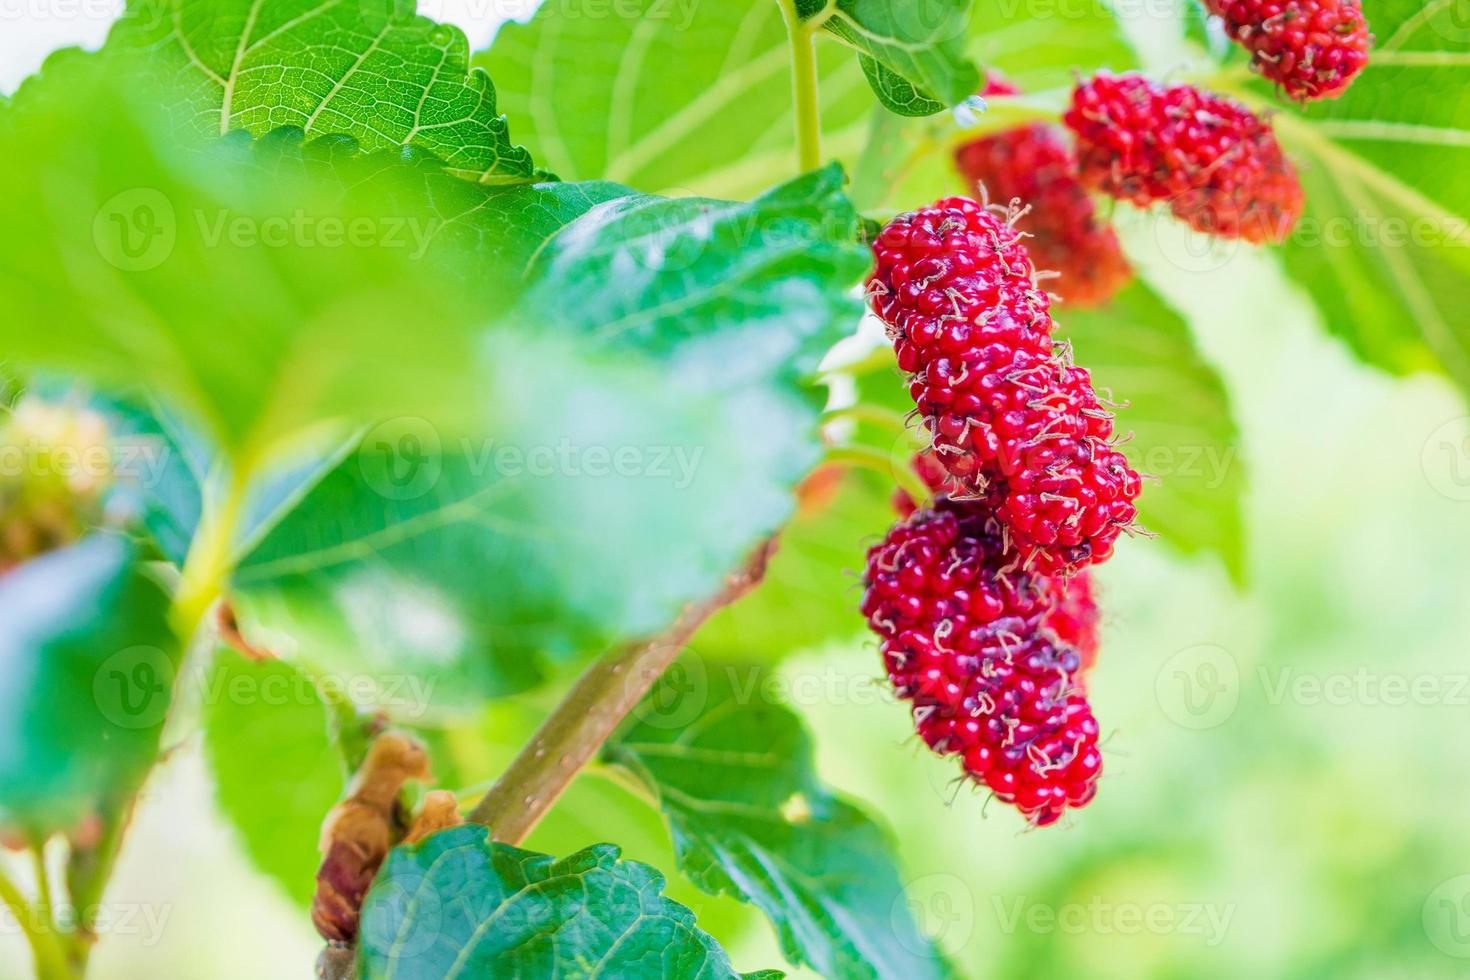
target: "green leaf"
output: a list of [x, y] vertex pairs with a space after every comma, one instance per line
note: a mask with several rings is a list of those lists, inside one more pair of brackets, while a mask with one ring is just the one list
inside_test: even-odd
[[100, 534], [23, 564], [0, 578], [0, 740], [0, 822], [43, 832], [71, 829], [103, 801], [129, 795], [141, 783], [153, 761], [171, 698], [179, 651], [167, 625], [168, 598], [136, 562], [133, 548], [122, 538]]
[[113, 445], [116, 491], [127, 510], [138, 512], [140, 522], [165, 558], [177, 565], [183, 564], [200, 518], [211, 448], [192, 431], [186, 421], [162, 406], [145, 393], [98, 392], [89, 399], [90, 405], [106, 418]]
[[848, 292], [868, 263], [836, 168], [803, 176], [744, 205], [628, 194], [593, 207], [547, 241], [527, 274], [532, 284], [510, 322], [553, 325], [565, 340], [524, 340], [511, 328], [489, 336], [478, 374], [487, 408], [475, 429], [449, 429], [420, 418], [393, 419], [375, 429], [244, 557], [234, 581], [237, 607], [258, 641], [283, 654], [300, 653], [333, 671], [418, 672], [432, 680], [437, 701], [514, 693], [540, 681], [544, 657], [566, 659], [657, 631], [693, 598], [713, 592], [756, 542], [778, 528], [791, 512], [790, 490], [819, 456], [814, 399], [802, 379], [857, 317], [857, 300]]
[[[148, 104], [143, 80], [109, 76], [107, 60], [65, 51], [24, 87], [0, 122], [0, 174], [10, 191], [0, 201], [0, 220], [10, 233], [0, 243], [0, 290], [8, 304], [0, 338], [18, 363], [72, 371], [124, 388], [139, 384], [176, 406], [225, 451], [258, 458], [280, 440], [315, 424], [387, 411], [449, 411], [472, 400], [474, 386], [463, 374], [484, 316], [483, 296], [456, 286], [471, 279], [472, 266], [488, 291], [514, 275], [496, 256], [513, 234], [481, 234], [482, 252], [433, 245], [462, 208], [483, 207], [520, 191], [488, 188], [450, 177], [429, 161], [403, 161], [401, 151], [363, 157], [348, 141], [324, 140], [305, 150], [289, 133], [253, 142], [239, 133], [225, 140], [174, 137]], [[457, 243], [465, 232], [456, 227], [443, 241]]]
[[[1396, 373], [1439, 368], [1464, 388], [1470, 388], [1470, 312], [1463, 300], [1470, 282], [1470, 185], [1445, 177], [1470, 168], [1470, 33], [1456, 4], [1425, 4], [1419, 0], [1386, 0], [1365, 9], [1377, 41], [1366, 68], [1340, 99], [1282, 108], [1272, 121], [1287, 149], [1298, 162], [1308, 207], [1284, 249], [1285, 267], [1318, 304], [1327, 327], [1367, 362]], [[1435, 93], [1433, 98], [1404, 97], [1412, 92]]]
[[1210, 552], [1219, 556], [1236, 582], [1243, 580], [1245, 563], [1242, 506], [1246, 477], [1239, 436], [1222, 378], [1201, 356], [1183, 319], [1138, 280], [1104, 306], [1096, 309], [1065, 308], [1060, 315], [1057, 335], [1071, 341], [1076, 362], [1089, 370], [1100, 393], [1120, 402], [1115, 431], [1133, 436], [1121, 447], [1135, 469], [1156, 479], [1145, 483], [1138, 501], [1141, 523], [1184, 554]]
[[[779, 546], [760, 585], [747, 596], [711, 617], [689, 646], [702, 655], [758, 656], [763, 663], [773, 663], [789, 654], [830, 640], [852, 638], [864, 629], [857, 610], [860, 580], [867, 548], [898, 519], [892, 505], [893, 483], [864, 470], [832, 470], [837, 485], [812, 489], [813, 499], [803, 501], [795, 518], [782, 530]], [[825, 466], [814, 479], [828, 479]]]
[[929, 115], [959, 103], [980, 89], [980, 73], [965, 55], [965, 38], [970, 19], [970, 0], [798, 0], [797, 6], [803, 17], [823, 16], [822, 26], [835, 37], [858, 52], [871, 87], [886, 108], [901, 115]]
[[888, 838], [869, 817], [825, 788], [815, 776], [810, 739], [795, 714], [766, 698], [759, 670], [686, 657], [665, 677], [604, 750], [606, 760], [625, 768], [656, 796], [669, 822], [682, 872], [706, 892], [730, 894], [758, 906], [774, 924], [787, 959], [833, 977], [940, 977], [950, 972], [943, 958], [913, 922]]
[[[779, 5], [773, 2], [670, 4], [655, 0], [629, 0], [618, 7], [628, 15], [607, 17], [601, 0], [567, 0], [541, 5], [529, 23], [505, 23], [489, 49], [475, 56], [475, 64], [491, 71], [500, 84], [503, 105], [539, 158], [567, 179], [607, 178], [659, 193], [696, 193], [745, 200], [791, 174], [795, 164], [789, 47]], [[873, 99], [853, 58], [837, 44], [817, 46], [825, 151], [838, 159], [853, 156], [862, 144]]]
[[298, 905], [309, 905], [315, 890], [315, 874], [321, 859], [317, 850], [319, 826], [346, 786], [347, 766], [332, 732], [328, 707], [310, 676], [281, 661], [252, 662], [232, 651], [220, 650], [203, 682], [205, 744], [219, 807], [240, 834], [244, 849], [258, 869], [273, 878]]
[[363, 905], [357, 964], [363, 980], [408, 980], [479, 976], [607, 977], [676, 977], [698, 980], [738, 977], [725, 953], [710, 936], [699, 929], [690, 910], [662, 896], [664, 879], [653, 867], [619, 859], [616, 846], [600, 844], [560, 859], [489, 841], [487, 827], [466, 826], [435, 834], [418, 844], [392, 850]]
[[415, 0], [374, 0], [344, 4], [321, 0], [133, 0], [103, 49], [106, 56], [139, 57], [149, 73], [172, 82], [168, 108], [193, 128], [219, 135], [240, 128], [258, 137], [283, 126], [301, 128], [309, 137], [345, 133], [369, 151], [409, 145], [435, 154], [454, 174], [486, 184], [528, 182], [539, 177], [526, 150], [511, 143], [505, 118], [497, 112], [494, 86], [486, 73], [470, 67], [467, 41], [459, 29], [415, 15]]
[[[1025, 97], [1056, 106], [1063, 104], [1077, 74], [1105, 67], [1121, 71], [1137, 66], [1137, 60], [1111, 7], [1104, 2], [1068, 8], [1065, 16], [1055, 16], [1055, 7], [1007, 3], [996, 9], [983, 7], [971, 18], [967, 42], [968, 54], [988, 70], [995, 69], [1019, 86]], [[954, 113], [927, 120], [891, 120], [892, 126], [878, 123], [858, 165], [854, 167], [854, 197], [864, 210], [896, 211], [925, 206], [938, 198], [958, 193], [973, 193], [956, 171], [951, 150], [959, 124]], [[985, 134], [1005, 127], [1006, 121], [993, 104], [966, 126]]]

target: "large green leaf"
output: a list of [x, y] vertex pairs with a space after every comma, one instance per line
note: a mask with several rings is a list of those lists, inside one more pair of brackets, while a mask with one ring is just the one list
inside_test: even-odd
[[463, 372], [484, 319], [483, 297], [458, 287], [476, 266], [486, 290], [515, 277], [495, 250], [513, 235], [490, 235], [479, 253], [432, 244], [464, 233], [446, 227], [458, 211], [535, 191], [486, 188], [450, 177], [429, 161], [401, 161], [402, 150], [365, 157], [342, 140], [322, 141], [303, 152], [298, 133], [259, 140], [175, 138], [148, 101], [164, 97], [140, 78], [111, 76], [106, 59], [65, 51], [25, 86], [0, 121], [0, 170], [9, 192], [0, 200], [0, 290], [8, 308], [0, 329], [7, 355], [22, 363], [78, 371], [121, 386], [144, 384], [176, 405], [224, 448], [257, 457], [275, 441], [321, 421], [387, 411], [452, 411], [475, 391]]
[[1066, 308], [1059, 313], [1058, 335], [1072, 342], [1076, 362], [1089, 369], [1099, 392], [1118, 401], [1116, 432], [1133, 436], [1121, 447], [1134, 467], [1153, 479], [1146, 482], [1138, 501], [1141, 523], [1184, 554], [1210, 552], [1218, 555], [1237, 582], [1244, 576], [1242, 500], [1247, 480], [1239, 436], [1222, 378], [1198, 351], [1185, 321], [1140, 281], [1136, 281], [1105, 306], [1095, 309]]
[[795, 713], [767, 699], [758, 669], [688, 657], [670, 672], [604, 750], [606, 760], [625, 767], [655, 795], [668, 819], [683, 873], [707, 892], [732, 894], [759, 907], [774, 924], [787, 958], [831, 977], [938, 977], [950, 973], [946, 962], [913, 922], [888, 838], [865, 813], [831, 793], [816, 777], [810, 740]]
[[971, 17], [970, 0], [796, 0], [797, 9], [804, 18], [821, 17], [823, 27], [833, 36], [856, 51], [874, 93], [887, 109], [904, 116], [932, 115], [973, 95], [980, 85], [980, 74], [965, 54], [966, 34]]
[[140, 57], [148, 72], [171, 81], [169, 109], [201, 130], [219, 135], [239, 128], [257, 136], [284, 126], [300, 128], [309, 136], [349, 134], [369, 150], [409, 145], [434, 153], [454, 174], [485, 183], [528, 182], [538, 176], [528, 153], [510, 141], [506, 119], [497, 112], [495, 90], [487, 73], [470, 67], [467, 41], [459, 29], [415, 15], [416, 0], [380, 0], [347, 3], [319, 0], [132, 0], [104, 47], [105, 54], [126, 58]]
[[447, 980], [458, 977], [518, 976], [571, 978], [612, 977], [678, 977], [682, 980], [723, 980], [739, 977], [714, 939], [699, 929], [690, 910], [662, 896], [664, 879], [653, 867], [618, 859], [618, 848], [603, 843], [560, 859], [489, 841], [488, 828], [467, 826], [438, 833], [418, 844], [397, 848], [389, 855], [364, 903], [358, 949], [358, 967], [363, 980]]
[[1340, 99], [1281, 109], [1274, 125], [1290, 153], [1299, 161], [1308, 210], [1283, 251], [1287, 269], [1318, 303], [1326, 325], [1366, 361], [1397, 373], [1441, 366], [1463, 389], [1470, 387], [1470, 235], [1470, 184], [1455, 177], [1470, 168], [1470, 35], [1462, 3], [1387, 0], [1364, 7], [1377, 41], [1367, 67]]
[[121, 537], [97, 534], [71, 547], [39, 557], [0, 577], [0, 789], [0, 822], [45, 832], [70, 829], [104, 800], [124, 796], [136, 789], [153, 761], [171, 698], [179, 651], [167, 624], [168, 599], [160, 586], [136, 563], [134, 549]]
[[274, 879], [289, 896], [304, 907], [315, 892], [315, 874], [321, 860], [317, 849], [320, 825], [343, 791], [347, 775], [345, 759], [331, 730], [329, 709], [310, 676], [281, 661], [252, 662], [231, 651], [221, 650], [203, 681], [205, 746], [220, 808], [240, 834], [243, 845], [256, 867]]
[[756, 541], [777, 529], [793, 509], [789, 490], [818, 457], [816, 407], [801, 379], [857, 316], [857, 301], [848, 291], [867, 263], [835, 167], [801, 177], [745, 205], [627, 194], [592, 208], [546, 242], [527, 274], [532, 283], [511, 321], [558, 326], [566, 342], [516, 340], [509, 330], [492, 335], [478, 370], [487, 423], [471, 430], [447, 429], [420, 418], [394, 419], [367, 433], [357, 453], [346, 457], [244, 557], [234, 584], [240, 613], [272, 649], [311, 657], [332, 669], [394, 675], [409, 669], [434, 677], [438, 700], [521, 691], [541, 678], [541, 656], [568, 657], [656, 631], [692, 599], [713, 591]]
[[[779, 5], [773, 2], [669, 4], [654, 0], [630, 0], [628, 17], [597, 17], [601, 0], [568, 0], [542, 5], [528, 24], [506, 23], [489, 49], [475, 57], [475, 63], [490, 70], [500, 83], [503, 104], [539, 157], [565, 178], [605, 178], [660, 192], [682, 191], [745, 199], [789, 175], [795, 163], [789, 47]], [[838, 156], [853, 155], [861, 145], [872, 100], [854, 58], [835, 44], [823, 44], [817, 50], [826, 151]]]

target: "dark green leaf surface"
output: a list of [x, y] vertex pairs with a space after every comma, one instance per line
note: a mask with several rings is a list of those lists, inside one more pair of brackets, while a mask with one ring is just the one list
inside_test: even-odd
[[128, 793], [139, 785], [152, 763], [171, 698], [178, 651], [167, 624], [168, 599], [161, 588], [137, 565], [133, 549], [120, 537], [95, 535], [78, 544], [37, 558], [0, 577], [0, 786], [0, 821], [47, 832], [72, 828], [103, 799]]
[[775, 926], [787, 958], [831, 977], [939, 977], [950, 973], [945, 961], [913, 923], [888, 838], [869, 817], [825, 788], [816, 778], [810, 741], [798, 718], [787, 707], [766, 701], [758, 670], [724, 663], [687, 660], [668, 675], [605, 750], [606, 760], [625, 767], [655, 794], [668, 818], [682, 872], [705, 891], [734, 895], [759, 907]]
[[347, 770], [342, 753], [332, 736], [328, 709], [311, 678], [283, 661], [252, 662], [232, 651], [220, 650], [204, 682], [205, 747], [220, 809], [239, 833], [245, 850], [256, 867], [273, 879], [298, 905], [308, 905], [315, 890], [315, 874], [321, 860], [317, 848], [320, 825], [345, 788]]
[[796, 4], [804, 17], [823, 16], [823, 27], [840, 41], [854, 49], [862, 59], [864, 72], [880, 101], [891, 111], [906, 115], [929, 115], [956, 104], [974, 94], [980, 87], [980, 73], [965, 55], [965, 37], [971, 19], [970, 0], [801, 0]]
[[510, 142], [506, 118], [497, 111], [495, 90], [487, 73], [470, 67], [467, 41], [460, 29], [415, 15], [415, 0], [377, 0], [343, 3], [332, 0], [133, 0], [103, 49], [107, 55], [142, 62], [147, 72], [170, 82], [169, 109], [200, 131], [219, 135], [240, 128], [258, 137], [285, 125], [301, 129], [310, 137], [345, 133], [369, 151], [408, 145], [433, 153], [455, 174], [486, 184], [528, 182], [539, 177], [526, 150]]
[[663, 897], [664, 879], [653, 867], [619, 859], [616, 846], [600, 844], [560, 859], [489, 841], [486, 827], [466, 826], [435, 834], [421, 843], [393, 850], [364, 902], [357, 963], [363, 980], [451, 980], [458, 977], [514, 976], [555, 978], [634, 977], [721, 980], [738, 977], [721, 947], [697, 926], [689, 909]]
[[1281, 109], [1274, 125], [1290, 153], [1298, 160], [1308, 209], [1284, 250], [1286, 268], [1320, 306], [1326, 326], [1366, 361], [1396, 373], [1439, 368], [1470, 390], [1470, 305], [1470, 185], [1460, 177], [1470, 165], [1470, 36], [1462, 5], [1405, 0], [1387, 0], [1364, 7], [1377, 40], [1367, 67], [1340, 99]]

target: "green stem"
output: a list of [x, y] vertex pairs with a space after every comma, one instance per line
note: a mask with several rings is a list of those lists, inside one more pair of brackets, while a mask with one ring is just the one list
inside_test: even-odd
[[186, 643], [191, 640], [209, 609], [221, 594], [230, 570], [236, 534], [242, 517], [250, 470], [248, 466], [241, 465], [232, 468], [222, 487], [213, 495], [182, 569], [172, 612], [172, 622], [176, 635]]
[[804, 172], [821, 166], [820, 136], [821, 132], [817, 66], [812, 25], [801, 20], [793, 0], [778, 0], [787, 29], [791, 50], [794, 110], [799, 169]]
[[31, 841], [29, 849], [32, 859], [34, 872], [37, 882], [37, 908], [44, 922], [54, 929], [56, 923], [50, 878], [46, 865], [44, 852], [45, 840], [39, 837]]
[[821, 418], [822, 423], [850, 420], [861, 422], [870, 422], [900, 433], [906, 433], [910, 430], [905, 416], [894, 410], [875, 405], [858, 404], [831, 410], [824, 413]]
[[20, 891], [4, 872], [0, 869], [0, 900], [9, 910], [28, 939], [33, 953], [38, 980], [68, 980], [72, 975], [68, 969], [66, 960], [53, 925], [48, 916], [44, 923], [37, 922], [41, 917], [38, 910], [30, 905]]
[[831, 448], [825, 455], [826, 462], [848, 465], [871, 471], [892, 480], [912, 496], [914, 500], [922, 502], [930, 498], [931, 492], [910, 465], [908, 459], [896, 460], [891, 454], [866, 446], [855, 445]]
[[718, 594], [686, 608], [666, 633], [649, 642], [615, 652], [590, 666], [471, 813], [469, 820], [489, 826], [493, 840], [518, 845], [674, 660], [703, 623], [718, 610], [740, 598], [761, 581], [775, 541], [765, 542], [742, 570], [730, 577]]

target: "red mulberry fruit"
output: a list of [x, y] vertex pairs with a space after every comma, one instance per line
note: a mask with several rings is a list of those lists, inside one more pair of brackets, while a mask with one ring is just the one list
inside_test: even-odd
[[[1061, 130], [1048, 124], [1036, 123], [996, 133], [965, 144], [955, 152], [955, 166], [972, 192], [982, 188], [984, 197], [1002, 204], [1016, 199], [1031, 209], [1020, 221], [1020, 227], [1031, 235], [1025, 246], [1036, 264], [1057, 274], [1055, 289], [1065, 301], [1079, 305], [1100, 305], [1113, 296], [1132, 275], [1112, 227], [1098, 218], [1095, 203], [1078, 179], [1076, 159]], [[992, 75], [983, 94], [1013, 94], [1014, 86]]]
[[998, 523], [977, 503], [942, 498], [897, 526], [868, 555], [862, 610], [881, 641], [883, 661], [897, 694], [911, 702], [916, 729], [928, 745], [940, 755], [959, 755], [965, 772], [1021, 811], [1035, 826], [1053, 823], [1070, 807], [1082, 807], [1094, 797], [1101, 768], [1097, 724], [1076, 679], [1082, 662], [1079, 653], [1041, 626], [1055, 600], [1052, 579], [1011, 568]]
[[1103, 73], [1077, 86], [1064, 120], [1077, 136], [1080, 174], [1084, 184], [1140, 206], [1167, 200], [1174, 214], [1199, 231], [1258, 243], [1284, 240], [1300, 215], [1305, 201], [1294, 167], [1283, 153], [1269, 126], [1239, 103], [1180, 84], [1160, 86], [1137, 74], [1111, 75]]
[[1088, 571], [1084, 570], [1064, 581], [1056, 580], [1054, 586], [1054, 604], [1043, 620], [1043, 624], [1058, 641], [1077, 650], [1081, 659], [1080, 674], [1084, 677], [1096, 661], [1099, 643], [1098, 630], [1100, 617], [1094, 594], [1092, 580]]
[[911, 375], [910, 392], [931, 433], [935, 455], [969, 495], [988, 500], [1023, 564], [1043, 573], [1067, 571], [1108, 559], [1118, 534], [1134, 520], [1140, 480], [1111, 442], [1112, 418], [1097, 398], [1087, 372], [1053, 349], [1047, 299], [1034, 285], [1031, 262], [1014, 229], [972, 200], [952, 198], [894, 219], [879, 235], [874, 246], [878, 264], [868, 287], [875, 311], [888, 326], [901, 369]]
[[1227, 34], [1252, 54], [1252, 67], [1264, 77], [1280, 85], [1288, 96], [1301, 101], [1339, 97], [1367, 62], [1372, 39], [1359, 0], [1206, 0], [1209, 10], [1222, 18]]

